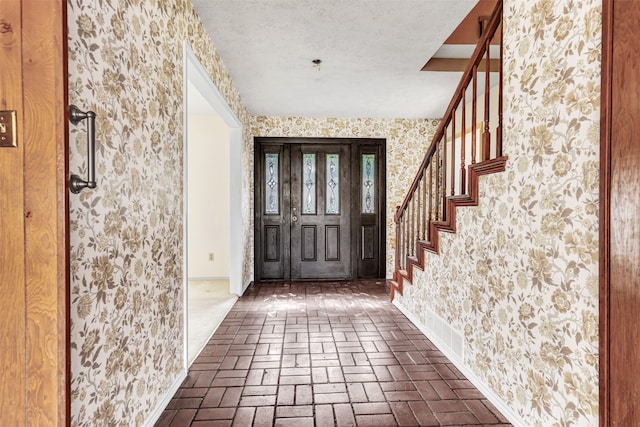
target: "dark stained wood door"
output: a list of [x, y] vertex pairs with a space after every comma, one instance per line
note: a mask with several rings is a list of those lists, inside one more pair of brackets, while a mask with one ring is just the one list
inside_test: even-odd
[[386, 197], [385, 190], [385, 141], [381, 139], [256, 138], [255, 161], [255, 280], [325, 279], [384, 278], [386, 253], [385, 222]]
[[638, 348], [640, 343], [640, 184], [640, 68], [640, 2], [604, 0], [603, 5], [603, 51], [601, 173], [601, 231], [600, 354], [600, 426], [640, 426], [640, 352]]
[[351, 278], [351, 198], [350, 153], [349, 146], [344, 144], [321, 145], [317, 144], [291, 144], [291, 196], [290, 200], [291, 220], [291, 279]]
[[377, 278], [384, 277], [386, 253], [385, 249], [385, 225], [386, 199], [384, 195], [384, 189], [377, 186], [386, 184], [386, 171], [384, 166], [384, 145], [378, 144], [359, 144], [357, 148], [357, 155], [353, 164], [353, 173], [356, 183], [354, 194], [358, 195], [358, 200], [354, 201], [352, 211], [354, 216], [352, 223], [358, 227], [355, 232], [357, 252], [357, 278]]
[[288, 147], [282, 143], [260, 145], [256, 147], [255, 174], [255, 274], [256, 280], [290, 279], [289, 261], [290, 257], [290, 181], [289, 171], [290, 151]]

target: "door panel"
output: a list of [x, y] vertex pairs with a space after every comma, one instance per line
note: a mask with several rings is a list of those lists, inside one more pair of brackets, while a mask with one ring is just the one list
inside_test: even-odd
[[351, 178], [349, 173], [350, 155], [349, 145], [343, 144], [321, 145], [317, 144], [291, 144], [291, 279], [302, 279], [351, 278], [350, 231], [350, 216]]
[[302, 235], [301, 242], [302, 246], [301, 251], [301, 257], [302, 261], [317, 261], [316, 250], [317, 246], [316, 229], [316, 225], [312, 226], [304, 225], [302, 228]]
[[280, 251], [281, 247], [281, 236], [280, 238], [281, 230], [279, 225], [266, 225], [265, 228], [265, 261], [270, 262], [279, 262], [282, 260]]
[[371, 260], [375, 259], [376, 245], [375, 226], [368, 225], [366, 226], [362, 226], [361, 230], [362, 236], [362, 260]]
[[326, 244], [325, 246], [326, 250], [325, 259], [327, 261], [340, 261], [340, 226], [325, 226], [325, 240]]

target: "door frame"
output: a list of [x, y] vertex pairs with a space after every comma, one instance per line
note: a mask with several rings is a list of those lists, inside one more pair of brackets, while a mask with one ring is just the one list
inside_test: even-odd
[[230, 164], [229, 177], [229, 230], [230, 234], [229, 245], [229, 292], [239, 296], [244, 292], [242, 275], [243, 270], [242, 223], [242, 156], [243, 128], [241, 122], [217, 88], [187, 42], [183, 40], [183, 98], [184, 102], [183, 117], [183, 206], [184, 213], [183, 230], [184, 241], [183, 246], [183, 292], [184, 346], [183, 350], [185, 372], [189, 369], [188, 346], [188, 255], [188, 196], [188, 149], [189, 139], [188, 124], [190, 111], [189, 107], [188, 87], [190, 82], [208, 102], [217, 115], [223, 120], [229, 131], [229, 160]]
[[[230, 181], [229, 188], [230, 198], [229, 203], [230, 221], [229, 226], [230, 234], [229, 257], [230, 261], [229, 270], [230, 292], [241, 296], [246, 287], [242, 282], [243, 270], [242, 221], [242, 161], [243, 127], [241, 122], [195, 55], [187, 42], [183, 42], [184, 60], [184, 68], [183, 85], [185, 105], [189, 104], [186, 93], [189, 80], [206, 99], [229, 128], [229, 141]], [[183, 143], [186, 147], [188, 136], [187, 128], [188, 112], [186, 107], [183, 112], [184, 116]], [[184, 195], [185, 211], [186, 216], [186, 186], [188, 185], [186, 173], [186, 157], [183, 168], [185, 183]], [[185, 243], [185, 263], [187, 256]], [[186, 272], [186, 263], [184, 267]]]
[[[622, 249], [630, 258], [631, 263], [638, 259], [639, 254], [631, 244], [638, 230], [638, 226], [631, 230], [621, 225], [620, 220], [634, 220], [628, 216], [621, 217], [615, 206], [622, 198], [632, 206], [640, 197], [632, 184], [638, 182], [638, 169], [629, 167], [615, 167], [621, 158], [620, 145], [629, 142], [620, 136], [630, 135], [639, 125], [637, 120], [629, 120], [625, 117], [619, 121], [619, 104], [628, 105], [625, 95], [630, 93], [630, 84], [637, 91], [638, 81], [630, 82], [624, 79], [638, 64], [631, 52], [638, 44], [632, 44], [638, 31], [633, 23], [640, 11], [636, 6], [632, 12], [625, 8], [625, 13], [616, 13], [613, 0], [602, 0], [602, 50], [600, 152], [599, 261], [599, 423], [601, 427], [639, 421], [640, 403], [632, 395], [638, 392], [638, 386], [628, 387], [628, 383], [637, 384], [639, 378], [632, 367], [639, 359], [629, 348], [621, 348], [620, 343], [635, 345], [629, 338], [629, 329], [638, 329], [637, 304], [618, 308], [620, 300], [637, 302], [638, 291], [620, 293], [630, 290], [620, 288], [628, 284], [637, 286], [638, 272], [630, 269], [627, 273], [621, 272], [620, 261], [611, 258], [612, 251], [617, 258]], [[621, 419], [620, 405], [626, 405], [627, 413], [632, 419]], [[639, 108], [636, 104], [629, 107], [632, 115]], [[623, 156], [637, 156], [638, 152], [630, 153], [625, 150]], [[623, 384], [616, 381], [624, 376]]]
[[610, 425], [610, 408], [609, 404], [610, 396], [609, 322], [610, 304], [610, 209], [611, 189], [610, 185], [611, 173], [611, 128], [613, 72], [612, 68], [613, 40], [613, 0], [603, 0], [602, 9], [602, 54], [601, 87], [600, 162], [600, 192], [599, 223], [599, 412], [599, 426], [604, 427]]
[[[351, 164], [354, 164], [354, 159], [359, 159], [359, 154], [363, 152], [375, 152], [378, 156], [378, 166], [376, 176], [379, 183], [377, 193], [379, 200], [378, 213], [377, 213], [379, 224], [378, 238], [379, 258], [377, 269], [377, 278], [384, 278], [386, 273], [386, 138], [328, 138], [306, 137], [254, 137], [254, 189], [253, 193], [254, 203], [254, 276], [256, 282], [290, 280], [291, 267], [285, 265], [283, 279], [263, 279], [261, 269], [262, 245], [260, 225], [262, 216], [260, 199], [262, 188], [260, 184], [263, 180], [260, 168], [262, 146], [281, 146], [299, 144], [316, 144], [320, 145], [347, 144], [350, 148]], [[350, 217], [351, 223], [351, 279], [360, 278], [358, 256], [360, 244], [357, 232], [360, 228], [360, 215], [357, 209], [352, 208]], [[352, 183], [360, 182], [360, 167], [351, 167], [351, 174]], [[291, 227], [289, 216], [285, 215], [283, 222], [284, 227]], [[359, 198], [352, 195], [352, 206], [359, 206]], [[285, 254], [290, 252], [290, 248], [285, 245], [283, 250]], [[289, 159], [286, 155], [283, 159]]]

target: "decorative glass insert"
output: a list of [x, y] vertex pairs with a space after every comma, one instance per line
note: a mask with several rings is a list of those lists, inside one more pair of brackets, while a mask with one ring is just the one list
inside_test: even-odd
[[279, 153], [265, 153], [265, 214], [279, 214]]
[[302, 175], [303, 183], [303, 192], [302, 203], [303, 207], [302, 212], [304, 214], [316, 214], [316, 154], [312, 153], [307, 153], [303, 155]]
[[362, 213], [375, 213], [375, 154], [362, 154]]
[[339, 184], [339, 167], [340, 163], [339, 158], [339, 154], [326, 154], [326, 212], [328, 214], [340, 214]]

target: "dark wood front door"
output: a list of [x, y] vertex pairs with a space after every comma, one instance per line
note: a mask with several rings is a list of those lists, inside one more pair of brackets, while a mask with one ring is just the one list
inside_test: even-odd
[[384, 244], [385, 175], [384, 140], [360, 139], [320, 139], [256, 138], [255, 204], [256, 244], [255, 280], [324, 279], [345, 279], [383, 276], [385, 255]]
[[290, 144], [291, 154], [291, 195], [290, 199], [291, 219], [290, 237], [291, 253], [291, 279], [346, 278], [351, 277], [351, 252], [350, 217], [351, 199], [350, 152], [348, 144], [321, 145], [317, 144]]

